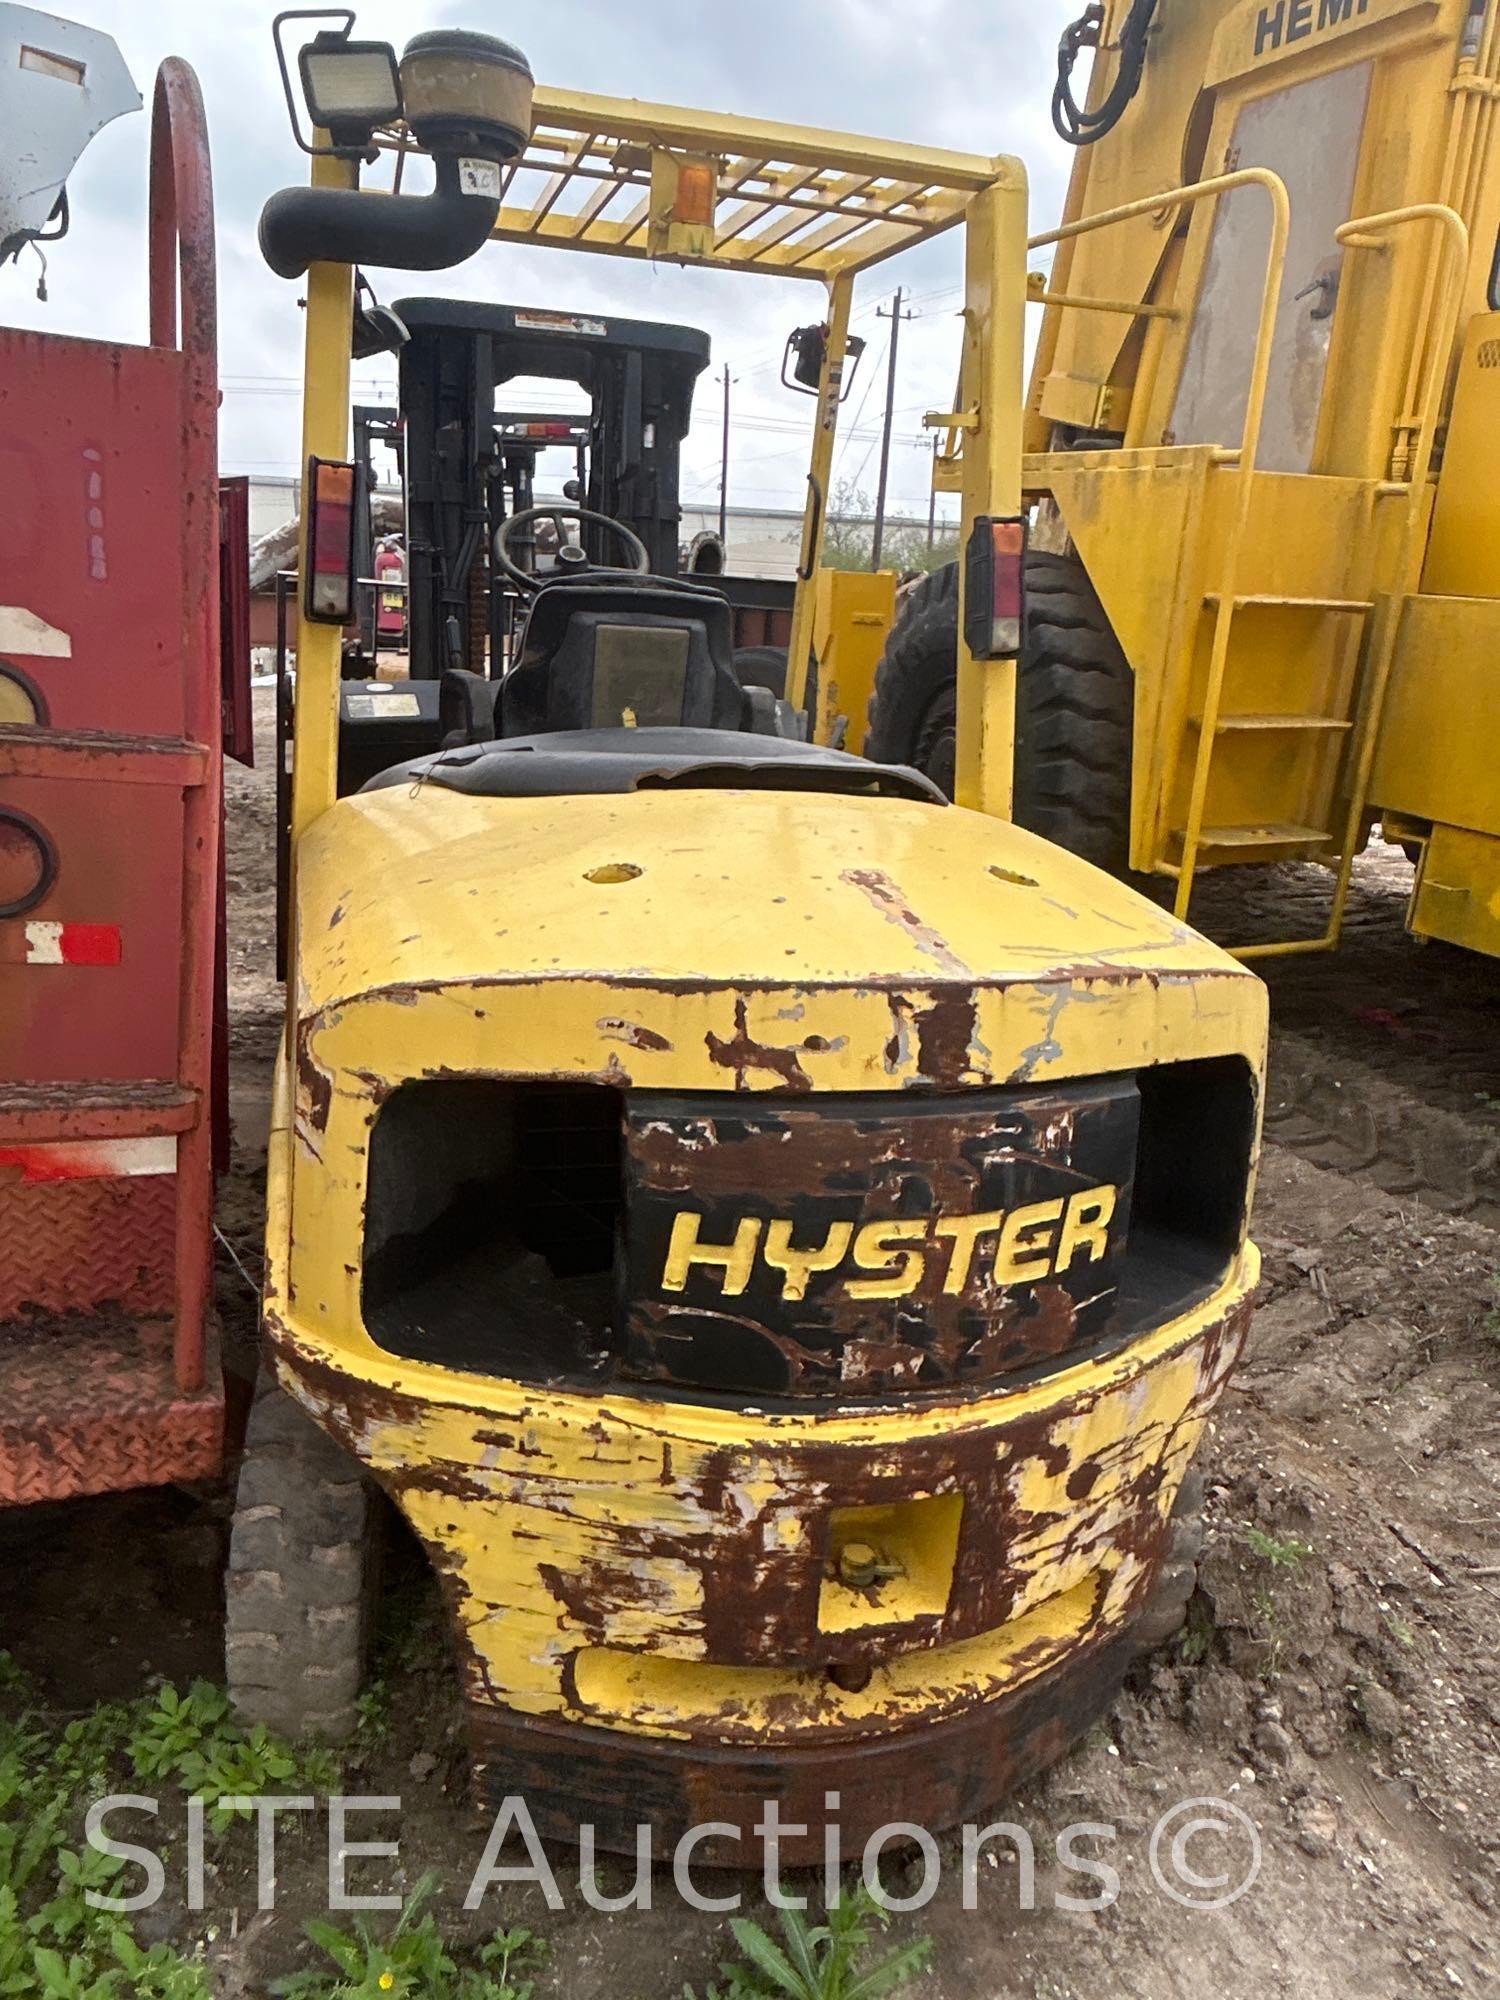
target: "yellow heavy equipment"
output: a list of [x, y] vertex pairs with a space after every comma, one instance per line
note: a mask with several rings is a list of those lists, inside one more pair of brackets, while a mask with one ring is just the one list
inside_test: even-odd
[[[482, 1775], [495, 1793], [523, 1793], [538, 1829], [636, 1851], [638, 1826], [736, 1862], [771, 1807], [791, 1822], [782, 1854], [822, 1854], [829, 1822], [855, 1843], [895, 1819], [938, 1827], [979, 1814], [1084, 1728], [1140, 1651], [1180, 1623], [1194, 1575], [1193, 1454], [1242, 1344], [1259, 1266], [1245, 1231], [1258, 1136], [1266, 996], [1254, 976], [1135, 892], [1007, 822], [1019, 583], [1026, 183], [1018, 163], [538, 87], [516, 49], [471, 32], [421, 34], [397, 57], [343, 27], [302, 49], [314, 184], [272, 197], [260, 233], [272, 269], [306, 283], [305, 481], [292, 780], [293, 884], [287, 1022], [270, 1146], [265, 1385], [251, 1417], [228, 1575], [228, 1676], [241, 1711], [287, 1730], [350, 1728], [368, 1628], [375, 1520], [386, 1501], [403, 1514], [444, 1583]], [[725, 598], [699, 580], [649, 575], [632, 533], [575, 509], [549, 576], [526, 566], [523, 515], [502, 527], [492, 556], [525, 599], [524, 624], [488, 682], [456, 669], [443, 684], [466, 722], [441, 749], [336, 797], [339, 646], [352, 601], [351, 343], [402, 331], [356, 297], [354, 268], [455, 264], [489, 237], [732, 271], [798, 275], [827, 290], [811, 492], [786, 701], [737, 681]], [[967, 810], [918, 774], [807, 741], [805, 668], [818, 608], [818, 554], [854, 275], [912, 243], [964, 230], [972, 408], [965, 416], [966, 609], [955, 758]], [[431, 195], [359, 187], [364, 161], [434, 159]], [[614, 545], [591, 562], [572, 527]], [[494, 409], [480, 353], [472, 393]]]
[[[1317, 860], [1332, 871], [1326, 921], [1316, 936], [1256, 940], [1239, 954], [1314, 950], [1337, 943], [1354, 862], [1374, 822], [1417, 859], [1409, 928], [1477, 950], [1500, 953], [1500, 771], [1488, 715], [1500, 658], [1500, 505], [1486, 441], [1500, 403], [1499, 189], [1492, 148], [1500, 74], [1500, 9], [1495, 0], [1107, 0], [1064, 35], [1053, 115], [1079, 151], [1061, 225], [1031, 240], [1056, 256], [1029, 284], [1043, 317], [1027, 406], [1025, 485], [1035, 507], [1017, 721], [1016, 817], [1116, 871], [1171, 879], [1182, 918], [1203, 870], [1250, 862]], [[872, 755], [913, 759], [942, 778], [951, 743], [955, 594], [952, 573], [923, 586], [886, 645], [868, 740]], [[1098, 50], [1086, 105], [1073, 97], [1071, 64], [1084, 46]], [[950, 427], [941, 464], [952, 481], [969, 437]]]

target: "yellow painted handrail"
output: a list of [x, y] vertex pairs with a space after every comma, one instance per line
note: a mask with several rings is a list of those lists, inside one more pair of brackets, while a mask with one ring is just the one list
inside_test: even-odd
[[1367, 678], [1357, 746], [1349, 779], [1348, 804], [1330, 921], [1323, 935], [1289, 944], [1244, 946], [1234, 951], [1241, 958], [1324, 950], [1338, 943], [1360, 833], [1404, 599], [1417, 585], [1423, 552], [1427, 492], [1448, 362], [1461, 317], [1470, 250], [1469, 231], [1455, 209], [1438, 203], [1420, 203], [1349, 220], [1336, 231], [1336, 241], [1353, 250], [1384, 248], [1383, 236], [1414, 222], [1431, 222], [1443, 229], [1449, 254], [1442, 308], [1429, 349], [1432, 358], [1419, 408], [1416, 446], [1407, 483], [1383, 482], [1376, 494], [1405, 493], [1407, 504], [1394, 587], [1385, 606]]
[[1450, 206], [1425, 202], [1351, 220], [1336, 232], [1337, 240], [1353, 250], [1378, 246], [1380, 237], [1412, 223], [1429, 222], [1444, 231], [1448, 256], [1442, 307], [1430, 346], [1431, 359], [1421, 401], [1395, 585], [1381, 624], [1369, 675], [1349, 792], [1349, 804], [1328, 941], [1336, 944], [1340, 931], [1395, 649], [1402, 603], [1418, 582], [1425, 541], [1426, 498], [1449, 359], [1461, 318], [1470, 251], [1469, 231], [1462, 217]]
[[1290, 224], [1290, 198], [1284, 181], [1269, 168], [1250, 167], [1106, 210], [1031, 239], [1028, 247], [1034, 249], [1166, 208], [1213, 200], [1240, 187], [1257, 186], [1265, 191], [1271, 204], [1272, 226], [1244, 424], [1239, 449], [1222, 462], [1237, 460], [1240, 477], [1236, 502], [1224, 550], [1203, 714], [1196, 750], [1175, 905], [1176, 916], [1186, 917], [1200, 842], [1214, 738], [1227, 661], [1241, 551], [1248, 523], [1253, 473], [1257, 460]]

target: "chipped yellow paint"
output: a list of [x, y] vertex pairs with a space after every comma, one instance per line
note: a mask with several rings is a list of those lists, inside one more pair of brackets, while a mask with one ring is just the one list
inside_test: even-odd
[[[398, 1361], [287, 1304], [284, 1257], [272, 1263], [269, 1309], [283, 1381], [391, 1487], [454, 1592], [473, 1694], [524, 1714], [600, 1722], [650, 1736], [779, 1734], [857, 1722], [893, 1726], [1017, 1684], [1132, 1610], [1143, 1579], [1133, 1487], [1158, 1468], [1151, 1507], [1165, 1514], [1237, 1352], [1239, 1337], [1215, 1338], [1255, 1287], [1259, 1259], [1248, 1245], [1214, 1298], [1120, 1353], [1011, 1391], [946, 1403], [881, 1408], [814, 1420], [624, 1396], [570, 1394]], [[722, 1564], [745, 1558], [773, 1588], [821, 1571], [821, 1530], [838, 1493], [809, 1487], [804, 1468], [809, 1451], [845, 1453], [850, 1471], [900, 1470], [914, 1448], [940, 1438], [948, 1450], [978, 1434], [993, 1448], [998, 1477], [1018, 1436], [1034, 1440], [1009, 1473], [1018, 1531], [1003, 1560], [1017, 1587], [1011, 1615], [999, 1629], [937, 1649], [885, 1632], [880, 1670], [863, 1692], [834, 1689], [823, 1674], [714, 1658], [706, 1636], [706, 1597]], [[289, 1136], [284, 1125], [273, 1137], [273, 1186], [283, 1186]], [[1089, 1461], [1098, 1475], [1082, 1498], [1069, 1491], [1070, 1474]]]
[[[300, 1081], [280, 1101], [270, 1167], [270, 1318], [285, 1381], [385, 1479], [451, 1585], [474, 1695], [527, 1715], [599, 1722], [657, 1736], [920, 1719], [1026, 1678], [1134, 1608], [1142, 1584], [1140, 1479], [1159, 1473], [1145, 1511], [1166, 1512], [1239, 1343], [1221, 1330], [1255, 1285], [1256, 1257], [1247, 1245], [1213, 1300], [1119, 1353], [1028, 1386], [961, 1400], [802, 1419], [607, 1394], [568, 1394], [397, 1360], [363, 1332], [358, 1285], [368, 1138], [382, 1096], [401, 1080], [445, 1072], [591, 1078], [678, 1092], [784, 1087], [777, 1068], [725, 1068], [721, 1053], [737, 1036], [794, 1058], [813, 1092], [1063, 1080], [1224, 1053], [1262, 1067], [1267, 1014], [1261, 983], [1153, 905], [1020, 830], [954, 807], [780, 794], [664, 794], [515, 802], [393, 790], [342, 801], [304, 840], [298, 883]], [[837, 1472], [809, 1480], [810, 1453], [866, 1480], [935, 1445], [949, 1455], [977, 1434], [1009, 1491], [1018, 1530], [1003, 1559], [1015, 1593], [1001, 1628], [938, 1646], [899, 1620], [868, 1689], [834, 1689], [823, 1671], [713, 1657], [707, 1626], [726, 1563], [791, 1590], [821, 1574], [829, 1513], [847, 1500]], [[947, 1076], [923, 1076], [924, 1019], [957, 991], [972, 997], [972, 1037]], [[1089, 1494], [1069, 1494], [1068, 1475], [1092, 1463]], [[879, 852], [880, 877], [857, 865]]]
[[[672, 791], [550, 799], [482, 799], [426, 786], [414, 795], [402, 785], [343, 799], [308, 832], [301, 859], [303, 1017], [353, 997], [412, 983], [439, 989], [491, 978], [506, 984], [577, 977], [622, 989], [694, 985], [803, 985], [1043, 977], [1058, 965], [1128, 966], [1144, 975], [1234, 974], [1234, 963], [1194, 932], [1100, 872], [1017, 827], [963, 810], [920, 803], [778, 792]], [[588, 1047], [601, 1045], [600, 1015], [641, 1024], [641, 998], [622, 990], [606, 1009], [589, 985]], [[629, 864], [639, 872], [624, 881], [590, 881], [588, 871]], [[563, 1032], [540, 1031], [547, 1045], [572, 1045], [573, 1023]]]
[[1094, 1580], [1088, 1578], [993, 1632], [927, 1652], [899, 1654], [878, 1666], [865, 1688], [840, 1689], [823, 1670], [723, 1667], [605, 1648], [584, 1649], [576, 1665], [576, 1699], [579, 1719], [612, 1724], [625, 1713], [641, 1734], [682, 1739], [710, 1729], [721, 1741], [769, 1745], [809, 1732], [891, 1729], [912, 1713], [933, 1724], [968, 1704], [997, 1698], [1059, 1663], [1078, 1641], [1097, 1611], [1100, 1592]]
[[[915, 1495], [897, 1503], [835, 1508], [827, 1519], [828, 1549], [818, 1600], [817, 1617], [819, 1632], [847, 1632], [944, 1614], [951, 1594], [965, 1495], [952, 1489], [944, 1493]], [[874, 1558], [877, 1572], [868, 1588], [845, 1576], [846, 1557], [857, 1549]], [[877, 1574], [882, 1563], [887, 1574]]]
[[[1242, 1243], [1215, 1295], [1117, 1352], [1017, 1387], [798, 1416], [606, 1390], [563, 1391], [401, 1359], [375, 1345], [362, 1324], [360, 1286], [370, 1135], [382, 1102], [406, 1081], [442, 1075], [591, 1080], [642, 1091], [952, 1093], [1021, 1081], [1049, 1085], [1197, 1058], [1236, 1056], [1263, 1073], [1265, 990], [1207, 942], [1128, 890], [994, 817], [912, 801], [714, 789], [505, 801], [405, 785], [332, 803], [327, 676], [298, 716], [299, 799], [293, 977], [269, 1161], [266, 1317], [281, 1380], [393, 1492], [446, 1581], [471, 1697], [525, 1717], [601, 1724], [639, 1736], [759, 1742], [909, 1728], [1004, 1694], [1110, 1634], [1138, 1608], [1165, 1512], [1239, 1348], [1259, 1261]], [[822, 240], [837, 350], [853, 265], [966, 219], [964, 518], [1019, 510], [1024, 177], [1015, 162], [885, 150], [740, 122], [721, 128], [743, 154], [748, 132], [794, 164], [837, 165], [856, 185], [820, 184], [818, 199], [863, 202], [871, 165], [898, 173], [877, 224], [847, 244], [836, 216]], [[849, 1631], [819, 1631], [819, 1602], [839, 1518], [868, 1502], [888, 1481], [890, 1536], [907, 1506], [1009, 1496], [1006, 1546], [984, 1551], [980, 1589], [943, 1610], [942, 1566], [966, 1561], [932, 1531], [919, 1589], [891, 1593], [889, 1622], [857, 1621], [878, 1660], [864, 1688], [834, 1685]], [[998, 814], [1008, 805], [1014, 668], [963, 655], [959, 699], [959, 795]], [[544, 115], [582, 134], [718, 154], [713, 121], [659, 107], [606, 106], [538, 94]], [[805, 671], [838, 387], [830, 361], [809, 506], [788, 692]], [[348, 339], [348, 318], [311, 286], [309, 356]], [[583, 231], [592, 248], [650, 252], [614, 224]], [[559, 218], [501, 216], [501, 234], [555, 235]], [[325, 409], [307, 448], [341, 451]]]
[[[305, 836], [299, 869], [300, 968], [291, 1283], [302, 1312], [341, 1333], [360, 1365], [377, 1352], [361, 1330], [358, 1277], [368, 1133], [383, 1095], [402, 1081], [443, 1073], [586, 1079], [665, 1090], [783, 1089], [790, 1058], [813, 1092], [1056, 1082], [1199, 1057], [1239, 1053], [1261, 1073], [1266, 1029], [1265, 988], [1225, 954], [1129, 890], [1016, 827], [953, 807], [787, 794], [691, 792], [548, 800], [478, 800], [429, 788], [413, 799], [402, 787], [343, 800]], [[923, 1023], [955, 991], [973, 995], [973, 1031], [951, 1074], [933, 1074]], [[640, 874], [602, 886], [587, 871], [606, 860], [630, 860]], [[740, 1022], [768, 1066], [727, 1062]], [[871, 896], [857, 861], [879, 849], [883, 893]]]

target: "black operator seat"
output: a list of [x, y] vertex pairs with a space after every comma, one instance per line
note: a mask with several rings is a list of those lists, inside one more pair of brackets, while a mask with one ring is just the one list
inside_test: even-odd
[[600, 568], [549, 579], [531, 600], [519, 657], [502, 682], [454, 668], [443, 675], [444, 747], [368, 779], [363, 791], [430, 784], [480, 798], [554, 797], [671, 788], [766, 789], [917, 800], [940, 808], [947, 803], [941, 791], [915, 769], [883, 765], [805, 740], [805, 718], [765, 687], [743, 687], [733, 669], [731, 609], [719, 591], [683, 579]]
[[676, 578], [600, 569], [550, 580], [537, 591], [527, 617], [520, 655], [501, 685], [494, 734], [503, 738], [610, 728], [701, 728], [734, 731], [755, 729], [751, 703], [734, 670], [731, 610], [717, 590]]

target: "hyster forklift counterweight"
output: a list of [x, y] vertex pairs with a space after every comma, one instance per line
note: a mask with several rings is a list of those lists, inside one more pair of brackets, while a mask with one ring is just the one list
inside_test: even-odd
[[[632, 1850], [642, 1820], [665, 1842], [712, 1821], [703, 1858], [740, 1860], [769, 1799], [820, 1854], [829, 1793], [846, 1840], [898, 1818], [938, 1827], [981, 1813], [1088, 1724], [1140, 1649], [1180, 1619], [1192, 1578], [1191, 1460], [1244, 1338], [1258, 1261], [1246, 1238], [1265, 1028], [1264, 989], [1238, 965], [1123, 886], [1006, 822], [1021, 537], [1020, 410], [1026, 185], [1018, 163], [540, 88], [506, 44], [457, 32], [418, 36], [359, 118], [343, 70], [380, 68], [327, 33], [302, 58], [317, 136], [312, 188], [276, 194], [261, 227], [272, 269], [307, 282], [306, 477], [295, 729], [293, 955], [270, 1160], [266, 1325], [273, 1376], [253, 1411], [229, 1576], [228, 1672], [241, 1709], [286, 1728], [348, 1729], [362, 1665], [371, 1518], [388, 1499], [412, 1526], [445, 1585], [482, 1777], [495, 1793], [523, 1792], [538, 1828]], [[966, 591], [956, 806], [918, 774], [816, 746], [738, 684], [725, 599], [688, 579], [576, 564], [525, 584], [531, 602], [492, 720], [461, 742], [335, 797], [339, 653], [352, 584], [348, 442], [352, 266], [456, 263], [489, 237], [808, 278], [828, 286], [828, 321], [788, 696], [800, 703], [853, 277], [911, 242], [964, 227], [974, 408], [965, 418]], [[423, 198], [357, 189], [372, 143], [433, 154], [437, 191]]]

